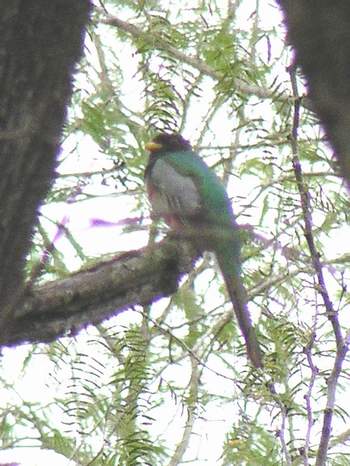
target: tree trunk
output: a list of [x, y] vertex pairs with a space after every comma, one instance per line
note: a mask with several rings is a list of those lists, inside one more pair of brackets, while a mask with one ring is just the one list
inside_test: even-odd
[[26, 256], [30, 247], [31, 235], [37, 216], [38, 209], [47, 192], [53, 177], [60, 136], [65, 117], [66, 109], [72, 90], [72, 75], [74, 67], [82, 52], [83, 32], [89, 16], [90, 4], [88, 0], [11, 0], [0, 5], [0, 170], [0, 265], [0, 333], [4, 334], [11, 319], [11, 314], [23, 291], [23, 269]]
[[296, 63], [300, 64], [308, 82], [309, 94], [334, 149], [339, 162], [341, 175], [345, 177], [348, 187], [350, 188], [350, 56], [350, 2], [342, 0], [278, 0], [285, 14], [289, 40], [296, 52]]

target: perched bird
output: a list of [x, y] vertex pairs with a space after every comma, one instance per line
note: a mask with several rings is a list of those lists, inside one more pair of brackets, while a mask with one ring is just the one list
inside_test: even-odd
[[145, 146], [150, 153], [149, 161], [145, 171], [145, 183], [152, 208], [153, 216], [164, 219], [168, 225], [198, 246], [203, 251], [214, 251], [220, 268], [242, 333], [245, 340], [248, 354], [251, 361], [255, 367], [262, 367], [262, 355], [253, 325], [248, 311], [246, 292], [241, 280], [240, 239], [237, 225], [233, 214], [232, 207], [223, 184], [215, 174], [192, 148], [189, 142], [184, 139], [180, 134], [168, 134], [164, 133], [157, 136]]

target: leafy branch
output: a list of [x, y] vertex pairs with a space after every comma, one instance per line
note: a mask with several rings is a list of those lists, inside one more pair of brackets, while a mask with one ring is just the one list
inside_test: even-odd
[[[292, 87], [295, 100], [294, 104], [293, 121], [291, 136], [292, 160], [294, 172], [300, 197], [300, 200], [304, 223], [304, 232], [312, 262], [318, 282], [317, 291], [321, 294], [326, 311], [327, 317], [331, 323], [335, 337], [336, 343], [336, 356], [331, 374], [327, 381], [327, 399], [324, 414], [322, 432], [316, 459], [316, 466], [325, 466], [327, 459], [328, 446], [330, 438], [333, 414], [335, 406], [335, 397], [338, 379], [341, 373], [343, 363], [348, 350], [349, 341], [344, 341], [337, 313], [335, 310], [327, 289], [323, 271], [323, 266], [315, 242], [313, 232], [313, 227], [312, 212], [310, 200], [310, 194], [303, 179], [303, 174], [298, 153], [298, 130], [300, 122], [300, 99], [298, 95], [295, 66], [290, 66], [290, 74]], [[350, 340], [348, 335], [346, 340]]]
[[[214, 69], [201, 59], [185, 53], [173, 46], [166, 40], [158, 34], [152, 32], [152, 34], [129, 22], [124, 21], [117, 17], [112, 15], [108, 15], [102, 10], [98, 10], [105, 16], [100, 21], [104, 24], [115, 27], [125, 32], [130, 35], [135, 39], [140, 39], [152, 47], [153, 50], [164, 50], [173, 58], [192, 67], [204, 75], [208, 76], [216, 81], [220, 81], [223, 77], [220, 73]], [[235, 82], [235, 89], [239, 92], [248, 95], [253, 95], [265, 99], [276, 99], [276, 93], [269, 89], [258, 86], [247, 84], [240, 79], [238, 77]], [[278, 96], [278, 100], [289, 100], [288, 96], [282, 94]]]

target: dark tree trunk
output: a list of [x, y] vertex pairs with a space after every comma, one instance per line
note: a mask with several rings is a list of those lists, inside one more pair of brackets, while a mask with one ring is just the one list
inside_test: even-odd
[[310, 96], [336, 154], [340, 165], [341, 173], [345, 178], [349, 188], [350, 186], [350, 31], [350, 2], [342, 0], [277, 0], [284, 12], [288, 31], [288, 39], [295, 49], [297, 64], [300, 64], [308, 82]]
[[90, 6], [89, 0], [12, 0], [3, 2], [0, 8], [0, 199], [0, 321], [0, 333], [6, 333], [6, 326], [10, 323], [12, 311], [23, 290], [23, 269], [26, 255], [30, 245], [32, 230], [36, 220], [38, 208], [46, 194], [53, 176], [60, 135], [64, 121], [66, 107], [72, 91], [72, 76], [75, 64], [81, 55], [82, 49], [84, 27], [88, 21]]

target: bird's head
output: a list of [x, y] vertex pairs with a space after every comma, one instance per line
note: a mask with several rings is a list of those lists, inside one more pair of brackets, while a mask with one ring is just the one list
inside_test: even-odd
[[160, 133], [152, 139], [152, 141], [146, 144], [145, 148], [152, 154], [170, 152], [184, 151], [188, 151], [192, 150], [190, 143], [186, 140], [178, 133]]

